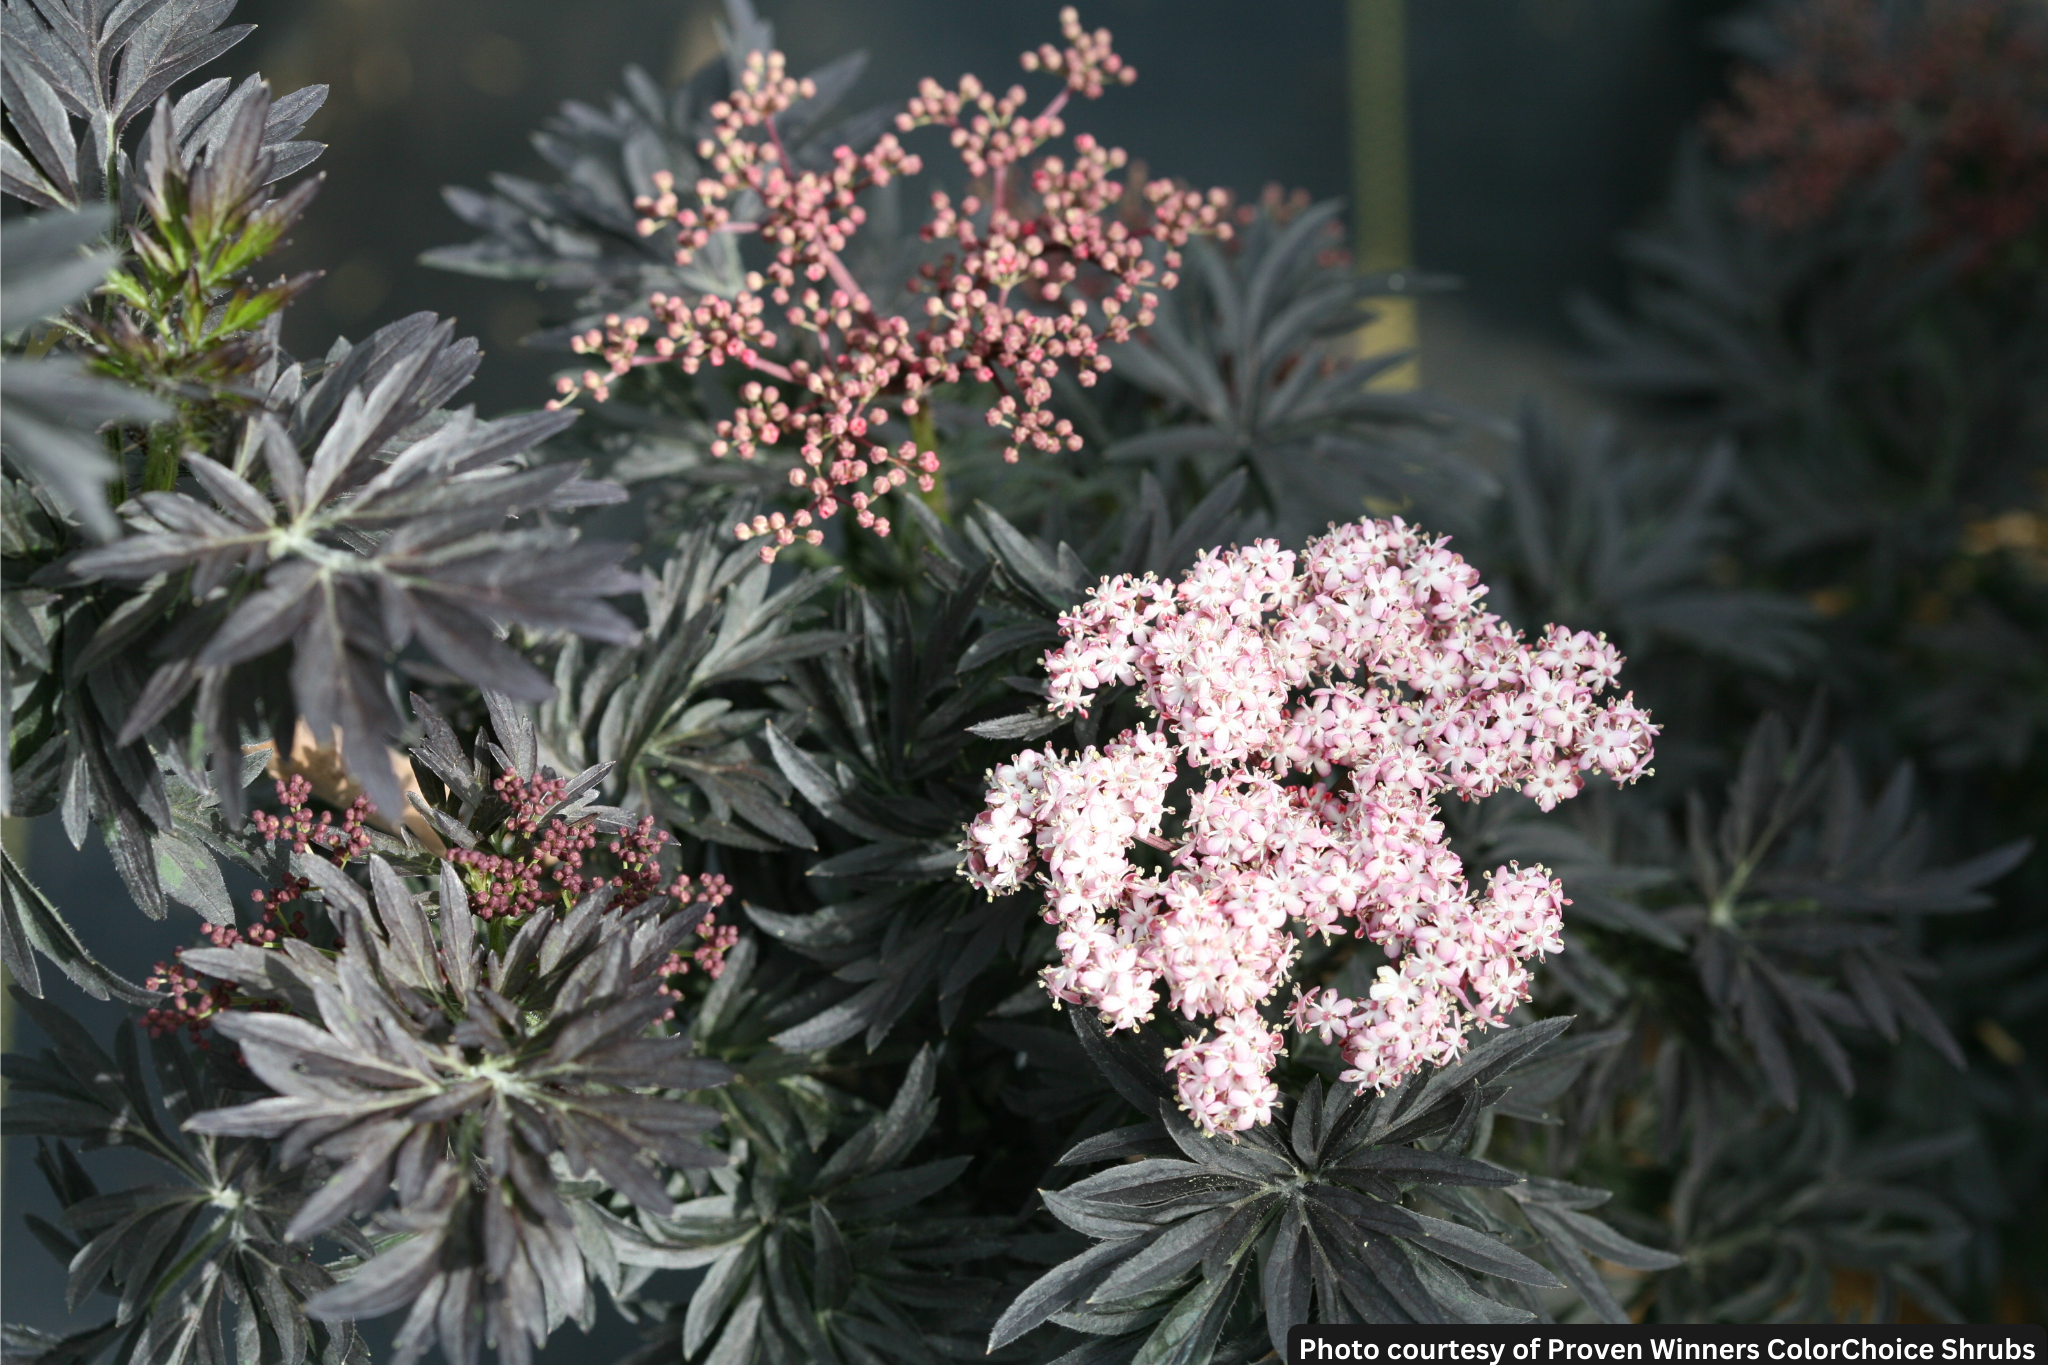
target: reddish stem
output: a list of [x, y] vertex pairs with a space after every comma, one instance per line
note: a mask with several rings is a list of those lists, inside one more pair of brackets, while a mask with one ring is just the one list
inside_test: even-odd
[[[834, 282], [852, 298], [856, 299], [864, 296], [864, 292], [853, 275], [836, 253], [828, 249], [821, 252], [820, 258]], [[764, 119], [764, 125], [775, 148], [786, 178], [794, 180], [796, 168], [782, 139], [776, 119], [772, 115]], [[786, 370], [781, 377], [788, 379]]]
[[[744, 355], [731, 358], [748, 367], [783, 382], [794, 382], [794, 376], [790, 370], [778, 363], [761, 357], [758, 353], [750, 351]], [[670, 363], [674, 358], [650, 354], [634, 355], [626, 362], [629, 369]]]
[[792, 181], [795, 177], [795, 166], [780, 135], [778, 123], [773, 115], [768, 115], [764, 120], [764, 125], [767, 130], [773, 146], [777, 149], [784, 176]]
[[836, 284], [849, 295], [850, 300], [864, 298], [864, 293], [854, 276], [835, 252], [827, 249], [822, 251], [820, 259]]
[[748, 367], [784, 382], [793, 382], [794, 377], [791, 371], [780, 364], [761, 357], [756, 353], [750, 352], [739, 358]]

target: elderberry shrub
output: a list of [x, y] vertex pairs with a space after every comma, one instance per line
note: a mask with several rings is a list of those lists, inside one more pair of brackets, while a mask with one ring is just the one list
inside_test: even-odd
[[[314, 197], [301, 130], [325, 93], [188, 77], [246, 33], [203, 0], [8, 0], [3, 185], [37, 214], [8, 219], [2, 397], [6, 813], [55, 816], [79, 846], [95, 826], [138, 908], [201, 915], [203, 940], [133, 983], [5, 856], [0, 953], [50, 1051], [8, 1060], [7, 1131], [35, 1135], [63, 1218], [31, 1227], [70, 1269], [71, 1334], [8, 1326], [10, 1360], [363, 1360], [355, 1319], [391, 1315], [396, 1359], [524, 1360], [608, 1299], [647, 1334], [635, 1361], [1206, 1365], [1267, 1357], [1295, 1323], [1985, 1316], [2027, 1294], [2042, 1190], [2036, 1061], [2048, 1052], [2036, 926], [2041, 745], [2043, 318], [2038, 5], [1795, 0], [1737, 28], [1745, 74], [1685, 160], [1665, 220], [1633, 245], [1634, 300], [1586, 319], [1642, 443], [1523, 417], [1512, 451], [1480, 472], [1454, 411], [1381, 382], [1405, 357], [1356, 351], [1373, 300], [1417, 282], [1355, 271], [1335, 204], [1191, 188], [1066, 125], [1082, 103], [1134, 85], [1135, 68], [1073, 11], [1019, 65], [1038, 95], [963, 76], [845, 115], [863, 57], [794, 76], [759, 14], [730, 0], [723, 58], [669, 89], [631, 68], [615, 101], [567, 106], [535, 144], [563, 178], [448, 194], [481, 237], [429, 263], [554, 287], [564, 369], [533, 411], [486, 420], [451, 404], [480, 359], [450, 324], [419, 314], [303, 361], [283, 351], [277, 320], [308, 283], [255, 273]], [[42, 965], [139, 1016], [104, 1048], [57, 1006]], [[634, 498], [646, 548], [582, 539], [579, 511]], [[79, 1153], [138, 1148], [163, 1178], [105, 1193]], [[264, 883], [238, 906], [224, 866]]]

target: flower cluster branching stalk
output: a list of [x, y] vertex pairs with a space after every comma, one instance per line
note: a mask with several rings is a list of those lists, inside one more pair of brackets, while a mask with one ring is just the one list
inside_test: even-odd
[[[782, 53], [750, 54], [738, 91], [712, 107], [716, 133], [699, 147], [712, 172], [687, 189], [658, 172], [655, 195], [640, 197], [640, 233], [675, 232], [677, 263], [687, 265], [719, 234], [755, 234], [773, 254], [734, 297], [650, 295], [644, 315], [614, 314], [572, 340], [576, 351], [600, 358], [606, 367], [559, 380], [555, 407], [585, 395], [603, 402], [613, 381], [639, 366], [673, 364], [688, 373], [730, 362], [749, 372], [734, 416], [719, 422], [712, 453], [751, 459], [763, 448], [792, 444], [801, 458], [789, 480], [809, 500], [792, 514], [766, 513], [736, 525], [739, 539], [762, 538], [764, 560], [798, 539], [822, 543], [821, 524], [849, 505], [859, 526], [886, 537], [892, 525], [875, 501], [913, 481], [927, 495], [935, 489], [939, 455], [915, 433], [933, 388], [944, 385], [992, 385], [998, 392], [986, 420], [1009, 434], [1003, 457], [1081, 448], [1079, 432], [1050, 409], [1054, 379], [1064, 371], [1087, 387], [1111, 366], [1102, 346], [1126, 341], [1154, 320], [1160, 291], [1176, 287], [1182, 248], [1193, 235], [1230, 236], [1227, 195], [1152, 180], [1133, 196], [1116, 176], [1129, 158], [1083, 133], [1073, 139], [1073, 157], [1032, 156], [1066, 132], [1061, 115], [1073, 95], [1091, 99], [1137, 74], [1112, 50], [1107, 30], [1085, 31], [1071, 7], [1061, 14], [1067, 45], [1023, 54], [1024, 68], [1064, 77], [1064, 85], [1037, 115], [1027, 115], [1021, 86], [998, 95], [969, 74], [951, 89], [927, 79], [896, 119], [898, 132], [941, 126], [984, 195], [934, 191], [922, 238], [950, 248], [908, 285], [923, 300], [924, 324], [881, 310], [841, 255], [866, 219], [860, 194], [923, 170], [923, 161], [888, 133], [864, 154], [841, 145], [827, 171], [799, 168], [783, 145], [776, 116], [817, 93], [811, 83], [788, 76]], [[884, 429], [901, 418], [912, 438], [892, 443]], [[761, 204], [757, 221], [735, 216], [742, 202]], [[789, 330], [771, 330], [771, 304]]]

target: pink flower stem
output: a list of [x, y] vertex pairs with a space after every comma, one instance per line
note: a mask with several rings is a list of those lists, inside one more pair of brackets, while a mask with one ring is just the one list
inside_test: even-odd
[[836, 253], [828, 249], [822, 251], [820, 258], [835, 283], [850, 296], [856, 299], [864, 297], [864, 292], [853, 275]]
[[787, 367], [762, 357], [750, 351], [738, 359], [750, 368], [784, 382], [794, 382], [794, 376]]
[[764, 121], [764, 125], [769, 135], [772, 144], [776, 149], [785, 175], [793, 180], [797, 174], [797, 169], [782, 139], [777, 121], [771, 114]]
[[[749, 368], [768, 375], [782, 382], [794, 382], [794, 376], [785, 366], [762, 357], [758, 353], [750, 351], [744, 355], [732, 358]], [[628, 370], [671, 363], [670, 359], [655, 354], [635, 355], [624, 363]], [[615, 375], [624, 372], [614, 371]]]
[[[853, 275], [836, 253], [828, 249], [821, 252], [821, 260], [834, 282], [852, 297], [861, 297], [864, 292]], [[764, 125], [777, 152], [785, 174], [794, 178], [797, 168], [783, 141], [777, 120], [771, 116], [764, 120]], [[779, 377], [787, 379], [789, 374], [785, 371]]]

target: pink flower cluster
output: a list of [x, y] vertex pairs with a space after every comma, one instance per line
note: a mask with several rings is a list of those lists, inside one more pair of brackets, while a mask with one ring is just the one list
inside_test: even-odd
[[538, 832], [541, 820], [560, 802], [569, 785], [565, 779], [542, 775], [529, 780], [520, 778], [516, 772], [506, 770], [493, 781], [493, 792], [511, 808], [506, 820], [507, 828], [529, 837]]
[[[719, 922], [715, 911], [731, 894], [730, 882], [716, 874], [702, 874], [699, 878], [680, 877], [666, 892], [683, 906], [702, 903], [709, 907], [694, 928], [700, 943], [686, 955], [681, 951], [672, 952], [665, 961], [661, 973], [665, 980], [658, 988], [660, 993], [678, 1001], [683, 1000], [683, 990], [671, 979], [688, 975], [694, 965], [708, 980], [717, 981], [724, 973], [726, 955], [738, 942], [738, 926]], [[674, 1018], [672, 1008], [664, 1017]]]
[[[166, 1002], [145, 1011], [141, 1022], [151, 1036], [164, 1036], [185, 1028], [190, 1040], [202, 1050], [208, 1047], [207, 1029], [213, 1016], [230, 1007], [259, 1008], [264, 1002], [237, 1001], [235, 984], [195, 972], [179, 961], [159, 962], [143, 983], [148, 990], [166, 993]], [[258, 922], [245, 929], [234, 926], [202, 925], [202, 934], [215, 947], [231, 947], [245, 942], [261, 948], [276, 948], [286, 938], [307, 939], [307, 922], [303, 911], [285, 914], [282, 908], [298, 898], [310, 884], [301, 878], [288, 877], [282, 890], [268, 895], [261, 889], [252, 893], [252, 899], [261, 909]]]
[[[494, 792], [511, 808], [504, 825], [503, 853], [484, 848], [450, 850], [447, 860], [464, 870], [473, 911], [482, 919], [524, 918], [554, 898], [572, 902], [590, 887], [603, 885], [603, 878], [586, 879], [583, 873], [585, 857], [598, 843], [598, 831], [593, 819], [571, 821], [548, 815], [567, 786], [563, 780], [540, 777], [527, 781], [508, 771], [494, 780]], [[549, 818], [545, 830], [539, 824], [543, 817]]]
[[[1477, 572], [1438, 540], [1393, 519], [1336, 527], [1297, 556], [1268, 541], [1205, 556], [1177, 582], [1126, 576], [1105, 580], [1060, 623], [1066, 643], [1046, 656], [1052, 708], [1082, 712], [1103, 688], [1134, 685], [1159, 724], [1073, 757], [1031, 750], [992, 771], [986, 808], [969, 829], [965, 875], [992, 895], [1039, 883], [1062, 958], [1044, 977], [1055, 1000], [1096, 1008], [1110, 1028], [1132, 1027], [1151, 1015], [1163, 985], [1169, 1007], [1217, 1026], [1170, 1056], [1183, 1104], [1206, 1130], [1235, 1131], [1266, 1121], [1278, 1094], [1268, 1074], [1283, 1040], [1258, 1013], [1284, 984], [1302, 933], [1352, 932], [1381, 946], [1391, 960], [1362, 1002], [1329, 991], [1299, 996], [1287, 1015], [1295, 1028], [1341, 1044], [1347, 1081], [1384, 1089], [1421, 1066], [1455, 1059], [1471, 1024], [1496, 1025], [1529, 993], [1528, 959], [1561, 949], [1563, 890], [1544, 868], [1499, 868], [1476, 898], [1436, 814], [1438, 792], [1473, 799], [1516, 787], [1548, 811], [1597, 770], [1626, 783], [1647, 773], [1656, 728], [1630, 697], [1600, 702], [1623, 662], [1606, 640], [1553, 626], [1531, 643], [1482, 608]], [[1165, 839], [1166, 797], [1185, 761], [1202, 774], [1175, 839]], [[1134, 842], [1169, 854], [1165, 871], [1145, 871], [1129, 861]]]
[[358, 796], [344, 813], [340, 828], [334, 827], [332, 811], [321, 811], [317, 822], [305, 806], [312, 794], [311, 782], [300, 773], [275, 782], [276, 795], [285, 812], [277, 817], [261, 811], [251, 812], [251, 821], [266, 842], [287, 841], [297, 853], [305, 853], [311, 844], [337, 853], [339, 862], [365, 855], [371, 846], [371, 837], [364, 821], [375, 811], [367, 796]]
[[[714, 981], [723, 973], [725, 954], [737, 941], [737, 928], [718, 923], [715, 912], [733, 893], [729, 881], [719, 874], [679, 874], [665, 883], [659, 857], [670, 836], [649, 816], [617, 834], [606, 846], [619, 865], [616, 877], [586, 876], [584, 855], [594, 849], [601, 835], [594, 815], [570, 820], [554, 814], [569, 783], [550, 774], [527, 779], [506, 771], [493, 781], [493, 791], [508, 809], [497, 842], [503, 853], [484, 848], [451, 850], [446, 858], [464, 875], [472, 911], [484, 921], [523, 919], [551, 904], [562, 909], [590, 890], [613, 886], [612, 909], [628, 909], [660, 893], [685, 908], [701, 904], [707, 909], [695, 930], [700, 942], [688, 955], [672, 954], [664, 975], [680, 976], [694, 966]], [[169, 997], [145, 1013], [143, 1023], [154, 1037], [183, 1028], [204, 1048], [205, 1029], [212, 1016], [227, 1008], [266, 1009], [277, 1003], [236, 997], [235, 986], [174, 962], [159, 962], [144, 985]], [[288, 840], [299, 853], [317, 847], [339, 866], [366, 852], [370, 842], [361, 821], [371, 807], [359, 797], [336, 830], [327, 811], [316, 822], [305, 808], [312, 787], [303, 776], [276, 782], [284, 816], [252, 816], [267, 841]], [[203, 934], [215, 948], [244, 944], [276, 949], [284, 939], [309, 937], [304, 910], [287, 911], [312, 888], [308, 878], [288, 874], [277, 888], [250, 893], [260, 918], [250, 927], [204, 925]], [[341, 949], [344, 939], [336, 934], [331, 947]]]
[[525, 918], [552, 902], [566, 906], [591, 890], [613, 886], [615, 908], [636, 906], [657, 894], [667, 894], [686, 904], [702, 900], [716, 907], [728, 893], [723, 878], [710, 875], [698, 880], [683, 875], [665, 886], [659, 859], [671, 836], [648, 815], [606, 843], [606, 850], [618, 864], [618, 874], [609, 878], [586, 874], [586, 856], [596, 849], [601, 834], [592, 816], [572, 820], [549, 814], [568, 785], [564, 779], [543, 777], [526, 780], [507, 772], [494, 781], [494, 790], [510, 808], [496, 852], [488, 848], [450, 850], [446, 858], [464, 871], [473, 911], [484, 920]]
[[[685, 194], [665, 172], [655, 177], [655, 194], [638, 199], [640, 233], [675, 232], [678, 264], [688, 264], [717, 234], [757, 233], [773, 252], [764, 273], [750, 273], [736, 298], [650, 296], [645, 315], [612, 315], [572, 341], [577, 352], [601, 358], [605, 367], [558, 381], [556, 407], [584, 394], [603, 402], [613, 381], [639, 366], [673, 362], [689, 373], [730, 361], [760, 376], [741, 385], [736, 413], [719, 423], [712, 453], [751, 459], [763, 448], [789, 444], [800, 456], [788, 477], [808, 502], [791, 514], [765, 513], [735, 527], [739, 539], [762, 538], [764, 560], [801, 538], [815, 545], [844, 501], [862, 527], [887, 536], [891, 523], [874, 502], [909, 483], [931, 492], [940, 461], [915, 441], [883, 440], [885, 424], [918, 416], [934, 386], [974, 383], [998, 388], [986, 420], [1010, 434], [1004, 457], [1014, 462], [1025, 445], [1045, 452], [1080, 448], [1080, 435], [1050, 411], [1053, 379], [1064, 369], [1085, 386], [1110, 367], [1102, 344], [1122, 342], [1154, 318], [1159, 290], [1175, 287], [1181, 247], [1194, 234], [1231, 235], [1227, 194], [1184, 190], [1159, 179], [1132, 196], [1115, 176], [1127, 155], [1079, 134], [1072, 158], [1027, 159], [1066, 130], [1060, 115], [1072, 95], [1095, 99], [1109, 84], [1129, 84], [1136, 73], [1112, 51], [1108, 31], [1085, 32], [1071, 7], [1060, 16], [1068, 46], [1023, 54], [1024, 69], [1063, 76], [1066, 84], [1037, 115], [1026, 115], [1021, 87], [999, 95], [969, 75], [951, 90], [927, 79], [897, 118], [899, 132], [942, 126], [978, 188], [958, 201], [936, 191], [922, 238], [958, 246], [909, 285], [924, 298], [922, 321], [881, 312], [839, 255], [866, 220], [858, 195], [923, 167], [889, 134], [863, 155], [841, 146], [828, 170], [799, 169], [783, 144], [776, 117], [815, 91], [787, 74], [782, 53], [752, 54], [738, 90], [712, 108], [716, 132], [699, 147], [711, 171]], [[789, 327], [789, 346], [768, 322], [771, 301]], [[733, 214], [741, 202], [759, 205], [744, 221]]]
[[164, 993], [167, 997], [164, 1004], [145, 1010], [142, 1025], [152, 1037], [166, 1036], [184, 1028], [192, 1043], [203, 1049], [208, 1047], [207, 1028], [212, 1017], [230, 1006], [234, 993], [234, 984], [200, 975], [177, 962], [159, 962], [144, 983], [146, 989]]

